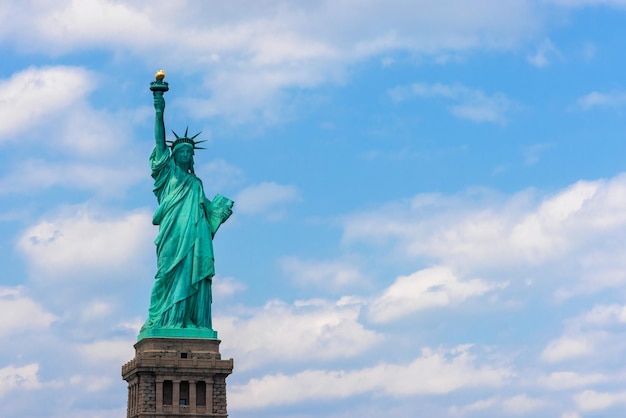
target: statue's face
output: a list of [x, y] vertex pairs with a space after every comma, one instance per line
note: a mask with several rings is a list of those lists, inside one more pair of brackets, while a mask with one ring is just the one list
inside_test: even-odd
[[192, 146], [180, 146], [175, 149], [174, 158], [177, 164], [181, 165], [186, 166], [190, 165], [193, 160], [193, 156], [194, 154]]

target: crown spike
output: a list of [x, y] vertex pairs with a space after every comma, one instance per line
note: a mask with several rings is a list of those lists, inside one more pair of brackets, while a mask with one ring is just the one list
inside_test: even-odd
[[176, 132], [172, 130], [173, 134], [175, 135], [176, 139], [175, 141], [166, 141], [169, 145], [172, 151], [180, 144], [187, 144], [191, 145], [195, 149], [204, 149], [206, 148], [197, 147], [196, 145], [203, 142], [207, 140], [195, 141], [193, 140], [203, 132], [201, 131], [190, 138], [188, 136], [188, 125], [183, 136], [179, 136]]

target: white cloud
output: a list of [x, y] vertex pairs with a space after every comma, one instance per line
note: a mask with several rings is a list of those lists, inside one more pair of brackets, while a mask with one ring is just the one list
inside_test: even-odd
[[248, 214], [257, 214], [262, 213], [274, 220], [283, 216], [285, 211], [284, 205], [299, 199], [299, 192], [295, 186], [287, 185], [282, 185], [272, 182], [264, 182], [259, 184], [247, 187], [240, 192], [235, 199], [238, 212]]
[[557, 372], [553, 372], [548, 375], [541, 377], [538, 381], [540, 385], [552, 390], [566, 390], [574, 388], [578, 388], [605, 382], [610, 378], [606, 375], [598, 373], [586, 374], [582, 374], [570, 371], [559, 371]]
[[51, 279], [60, 280], [70, 279], [74, 277], [69, 273], [80, 274], [83, 282], [98, 280], [105, 274], [109, 280], [118, 276], [122, 278], [128, 277], [120, 274], [132, 272], [139, 259], [145, 257], [153, 247], [152, 240], [156, 232], [151, 222], [151, 214], [141, 211], [109, 217], [103, 217], [89, 209], [79, 209], [78, 211], [65, 213], [51, 219], [42, 221], [23, 232], [18, 242], [18, 248], [27, 258], [36, 279], [47, 281]]
[[[436, 49], [465, 49], [480, 46], [494, 47], [511, 45], [537, 23], [531, 20], [534, 9], [522, 1], [512, 0], [505, 7], [493, 0], [477, 0], [476, 8], [465, 13], [449, 13], [461, 4], [455, 0], [447, 0], [436, 4], [420, 1], [395, 0], [385, 4], [371, 3], [359, 13], [353, 13], [358, 2], [348, 1], [340, 3], [326, 1], [297, 7], [276, 2], [266, 2], [263, 6], [237, 2], [209, 7], [201, 3], [189, 3], [185, 11], [165, 1], [137, 1], [130, 5], [101, 0], [66, 1], [54, 7], [29, 3], [21, 12], [20, 17], [32, 16], [20, 26], [9, 20], [5, 21], [13, 36], [21, 35], [20, 44], [40, 50], [65, 51], [90, 46], [143, 49], [162, 43], [164, 52], [168, 52], [168, 47], [181, 42], [181, 48], [193, 50], [217, 61], [223, 53], [242, 47], [246, 41], [252, 44], [245, 50], [257, 61], [274, 64], [327, 54], [328, 39], [333, 39], [353, 54], [376, 54], [386, 49], [404, 48], [425, 51]], [[325, 21], [328, 29], [320, 33], [312, 30]], [[34, 42], [45, 40], [43, 45]]]
[[308, 400], [338, 399], [369, 392], [397, 397], [432, 394], [445, 394], [462, 388], [499, 386], [512, 375], [508, 369], [491, 366], [478, 366], [466, 347], [459, 347], [451, 351], [423, 349], [422, 355], [408, 364], [396, 364], [382, 363], [372, 367], [351, 371], [308, 370], [292, 375], [276, 374], [250, 380], [247, 384], [231, 386], [229, 390], [229, 404], [234, 409], [260, 408], [272, 405], [286, 405]]
[[[35, 126], [45, 118], [49, 118], [64, 111], [70, 106], [82, 100], [93, 87], [93, 76], [82, 68], [60, 66], [37, 68], [33, 67], [15, 74], [9, 80], [0, 80], [0, 112], [3, 116], [0, 122], [0, 142], [18, 138], [17, 134], [28, 128]], [[49, 140], [55, 141], [56, 137]]]
[[[416, 195], [413, 199], [389, 203], [376, 210], [347, 215], [344, 222], [344, 243], [357, 243], [375, 246], [371, 243], [384, 244], [397, 257], [401, 254], [412, 260], [424, 256], [437, 264], [450, 266], [459, 271], [476, 271], [475, 269], [505, 269], [510, 277], [521, 276], [525, 281], [537, 265], [547, 269], [544, 273], [545, 280], [553, 280], [556, 284], [567, 275], [567, 292], [589, 293], [608, 286], [617, 286], [626, 281], [622, 260], [622, 246], [618, 245], [619, 238], [626, 233], [626, 175], [621, 174], [608, 180], [581, 181], [549, 195], [541, 196], [534, 190], [523, 191], [506, 198], [486, 190], [469, 190], [462, 194], [447, 197], [435, 194]], [[585, 286], [572, 285], [573, 277]], [[376, 248], [380, 257], [380, 246]], [[606, 274], [609, 267], [612, 274]]]
[[4, 396], [9, 392], [13, 390], [31, 390], [40, 388], [42, 385], [38, 378], [39, 364], [33, 363], [20, 367], [11, 365], [0, 369], [0, 396]]
[[475, 279], [462, 281], [447, 267], [438, 266], [418, 271], [408, 276], [401, 276], [378, 297], [372, 301], [369, 310], [369, 315], [372, 321], [380, 323], [390, 321], [422, 309], [447, 306], [461, 303], [468, 298], [479, 296], [495, 288], [496, 285], [487, 283], [479, 279]]
[[100, 195], [110, 196], [121, 195], [131, 186], [137, 183], [147, 176], [145, 168], [134, 166], [121, 168], [110, 164], [104, 165], [82, 162], [53, 163], [38, 159], [30, 159], [20, 162], [18, 167], [0, 179], [0, 194], [35, 194], [43, 190], [55, 187], [92, 191]]
[[145, 317], [136, 317], [130, 320], [124, 321], [115, 325], [114, 329], [118, 330], [129, 331], [133, 335], [137, 335], [145, 322]]
[[502, 410], [505, 415], [527, 415], [543, 407], [547, 404], [546, 400], [530, 397], [526, 394], [522, 394], [503, 399], [494, 397], [477, 401], [460, 407], [455, 405], [449, 409], [451, 416], [458, 416], [474, 415], [482, 413], [484, 417], [484, 410], [493, 410], [497, 408]]
[[[54, 120], [54, 129], [59, 129], [52, 138], [45, 138], [53, 146], [62, 150], [65, 154], [83, 159], [88, 158], [100, 160], [105, 157], [124, 161], [132, 148], [129, 133], [131, 129], [132, 113], [126, 110], [116, 113], [111, 113], [101, 110], [95, 110], [84, 103], [80, 103], [65, 114], [66, 120], [62, 123], [58, 120]], [[142, 168], [145, 164], [142, 159]]]
[[214, 190], [220, 190], [227, 187], [237, 186], [242, 183], [245, 177], [241, 169], [232, 165], [221, 159], [217, 159], [205, 164], [195, 165], [195, 170], [197, 175], [202, 178], [205, 186], [205, 190], [211, 189]]
[[593, 91], [581, 97], [577, 101], [578, 105], [585, 110], [598, 107], [619, 107], [626, 104], [626, 93], [624, 92], [618, 91], [602, 93], [602, 92]]
[[[564, 323], [564, 331], [561, 336], [548, 342], [540, 356], [541, 361], [548, 363], [555, 363], [570, 361], [569, 364], [584, 365], [595, 359], [601, 358], [607, 364], [613, 361], [618, 361], [622, 358], [625, 349], [623, 324], [626, 323], [626, 309], [621, 305], [614, 304], [612, 305], [595, 305], [590, 309], [579, 314], [566, 319]], [[599, 369], [582, 368], [582, 371], [568, 371], [554, 372], [538, 379], [541, 384], [553, 390], [559, 390], [583, 387], [614, 380], [615, 375], [601, 373]]]
[[394, 101], [398, 102], [406, 100], [412, 97], [429, 98], [442, 98], [456, 103], [449, 107], [449, 111], [455, 116], [463, 119], [467, 119], [476, 122], [481, 122], [502, 123], [506, 122], [506, 114], [516, 105], [502, 93], [497, 93], [490, 96], [479, 90], [469, 88], [459, 84], [449, 85], [437, 83], [433, 84], [416, 83], [408, 86], [401, 86], [388, 90], [390, 96]]
[[551, 363], [558, 362], [575, 358], [592, 354], [594, 350], [595, 345], [592, 337], [588, 335], [581, 335], [571, 336], [567, 335], [558, 339], [551, 341], [541, 354], [541, 360]]
[[365, 279], [358, 268], [350, 263], [341, 261], [325, 261], [303, 260], [293, 257], [283, 258], [280, 263], [284, 273], [292, 280], [302, 285], [314, 285], [322, 288], [333, 289], [339, 289], [351, 286], [363, 281]]
[[[8, 143], [19, 138], [20, 148], [27, 147], [29, 158], [22, 159], [20, 153], [14, 153], [12, 162], [6, 165], [6, 173], [0, 180], [0, 193], [35, 194], [42, 190], [54, 187], [94, 191], [104, 196], [120, 195], [141, 179], [146, 178], [144, 161], [137, 165], [136, 145], [129, 142], [130, 125], [132, 112], [124, 111], [116, 113], [93, 109], [86, 100], [86, 96], [99, 83], [94, 74], [80, 67], [55, 66], [38, 68], [32, 67], [15, 74], [9, 79], [0, 81], [0, 111], [4, 116], [0, 124], [0, 142]], [[50, 149], [54, 153], [51, 158]]]
[[502, 406], [504, 411], [509, 414], [518, 415], [525, 415], [530, 413], [542, 407], [546, 404], [545, 400], [530, 397], [525, 394], [517, 395], [502, 401]]
[[461, 407], [456, 406], [452, 406], [449, 410], [451, 415], [456, 416], [463, 416], [469, 413], [473, 413], [477, 411], [482, 411], [493, 408], [497, 404], [499, 403], [499, 399], [494, 398], [485, 399], [479, 400]]
[[[347, 68], [354, 63], [374, 56], [406, 51], [438, 59], [443, 55], [452, 55], [479, 48], [512, 48], [543, 26], [536, 6], [523, 0], [510, 0], [505, 3], [492, 0], [476, 0], [469, 11], [460, 0], [430, 1], [392, 0], [384, 3], [370, 2], [365, 8], [358, 0], [347, 0], [340, 3], [329, 0], [305, 4], [271, 1], [256, 5], [245, 2], [210, 4], [188, 1], [183, 9], [171, 2], [154, 0], [123, 3], [100, 0], [69, 1], [52, 3], [22, 2], [0, 18], [0, 36], [28, 52], [36, 51], [54, 55], [66, 54], [91, 48], [129, 52], [155, 68], [165, 66], [173, 72], [186, 73], [194, 69], [205, 78], [199, 87], [211, 89], [211, 99], [196, 110], [209, 115], [218, 113], [236, 119], [247, 119], [252, 111], [270, 119], [282, 118], [289, 105], [282, 105], [281, 91], [291, 88], [311, 88], [327, 82], [343, 82]], [[458, 112], [478, 119], [493, 118], [485, 113], [478, 114], [475, 109], [461, 108]], [[449, 13], [463, 8], [464, 13]]]
[[549, 143], [537, 143], [539, 144], [534, 144], [527, 146], [525, 146], [522, 150], [523, 155], [525, 164], [530, 165], [534, 164], [538, 162], [542, 154], [547, 150], [553, 147], [553, 144]]
[[77, 345], [76, 348], [79, 354], [86, 362], [97, 365], [108, 364], [117, 364], [121, 365], [130, 360], [134, 357], [134, 350], [133, 346], [135, 342], [134, 340], [101, 340], [86, 344]]
[[596, 326], [605, 326], [620, 323], [626, 323], [626, 306], [613, 304], [614, 305], [598, 305], [574, 319], [574, 322]]
[[234, 294], [245, 290], [247, 286], [243, 283], [231, 277], [227, 277], [215, 276], [212, 282], [212, 291], [214, 298], [219, 299], [228, 297]]
[[109, 316], [112, 312], [114, 308], [111, 303], [106, 302], [97, 300], [91, 300], [82, 310], [81, 315], [81, 319], [88, 321]]
[[321, 300], [299, 301], [291, 305], [278, 301], [270, 302], [249, 318], [219, 317], [215, 318], [215, 327], [219, 330], [224, 350], [234, 353], [238, 360], [238, 367], [245, 369], [259, 366], [266, 362], [284, 361], [295, 362], [305, 360], [324, 360], [350, 357], [363, 353], [382, 340], [380, 335], [363, 327], [358, 320], [362, 303], [348, 298], [343, 298], [334, 303]]
[[597, 411], [606, 409], [615, 405], [626, 404], [626, 392], [599, 392], [592, 390], [587, 390], [577, 394], [572, 397], [579, 408], [584, 411]]
[[538, 68], [543, 68], [549, 65], [551, 60], [555, 58], [559, 58], [561, 55], [559, 51], [553, 44], [549, 39], [544, 39], [541, 44], [537, 48], [535, 54], [528, 57], [529, 63]]
[[[69, 385], [76, 386], [80, 390], [89, 393], [100, 392], [105, 390], [109, 388], [113, 384], [118, 382], [112, 380], [109, 376], [87, 375], [89, 376], [81, 375], [73, 375], [69, 380]], [[128, 357], [127, 360], [131, 360]]]
[[141, 10], [137, 10], [128, 5], [104, 0], [83, 0], [81, 1], [69, 1], [61, 4], [53, 10], [47, 10], [46, 14], [39, 15], [33, 28], [55, 48], [64, 51], [91, 46], [102, 42], [107, 38], [112, 45], [128, 44], [128, 37], [134, 38], [134, 42], [146, 42], [147, 33], [151, 33], [156, 42], [166, 36], [150, 20]]
[[17, 332], [28, 331], [39, 331], [47, 329], [57, 317], [48, 312], [34, 300], [25, 296], [23, 287], [0, 287], [0, 311], [2, 314], [0, 317], [0, 336], [5, 337]]

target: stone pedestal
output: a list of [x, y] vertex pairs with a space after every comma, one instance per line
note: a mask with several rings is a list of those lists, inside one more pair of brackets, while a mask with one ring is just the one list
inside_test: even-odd
[[127, 418], [140, 418], [219, 417], [227, 417], [226, 389], [226, 377], [233, 371], [233, 359], [222, 360], [219, 351], [219, 340], [205, 339], [161, 338], [144, 338], [135, 344], [136, 356], [122, 367], [122, 377], [128, 384], [128, 397]]

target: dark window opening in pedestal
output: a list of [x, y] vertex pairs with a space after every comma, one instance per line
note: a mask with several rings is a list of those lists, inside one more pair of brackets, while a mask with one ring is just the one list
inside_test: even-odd
[[188, 399], [189, 401], [189, 382], [187, 381], [181, 381], [180, 384], [180, 398], [179, 405], [188, 406], [186, 405], [189, 405]]
[[206, 383], [203, 381], [198, 381], [196, 384], [196, 406], [206, 406]]
[[173, 382], [170, 380], [165, 380], [163, 383], [163, 405], [172, 405], [173, 401]]
[[188, 358], [188, 353], [180, 353], [180, 357], [181, 359], [185, 359]]

